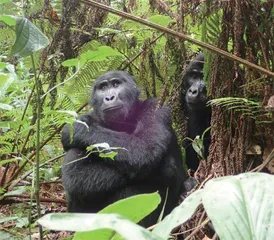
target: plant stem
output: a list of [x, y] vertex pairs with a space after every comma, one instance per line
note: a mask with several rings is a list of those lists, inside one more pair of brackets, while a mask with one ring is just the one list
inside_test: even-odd
[[[34, 72], [35, 81], [36, 91], [36, 101], [37, 107], [36, 112], [37, 110], [36, 130], [36, 174], [35, 180], [36, 178], [35, 185], [35, 193], [37, 210], [38, 218], [42, 217], [41, 216], [40, 205], [40, 200], [39, 196], [40, 190], [39, 172], [40, 152], [40, 128], [41, 110], [40, 91], [40, 86], [38, 77], [37, 77], [35, 65], [33, 55], [31, 55], [32, 64]], [[43, 233], [42, 226], [39, 225], [39, 229], [40, 239], [44, 238], [43, 237]]]

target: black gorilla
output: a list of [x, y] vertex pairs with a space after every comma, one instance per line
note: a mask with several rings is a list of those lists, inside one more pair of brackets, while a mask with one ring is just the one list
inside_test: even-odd
[[[86, 124], [76, 121], [73, 126], [74, 130], [70, 131], [69, 125], [64, 127], [62, 134], [62, 145], [67, 152], [62, 165], [62, 177], [64, 186], [67, 193], [68, 207], [68, 212], [97, 212], [109, 204], [123, 198], [142, 193], [148, 193], [159, 191], [162, 201], [161, 206], [141, 223], [145, 226], [155, 224], [164, 202], [167, 186], [169, 190], [168, 198], [165, 209], [165, 215], [169, 213], [177, 204], [186, 175], [182, 165], [181, 154], [176, 137], [172, 129], [169, 110], [166, 106], [156, 109], [156, 100], [150, 99], [143, 101], [138, 99], [140, 91], [136, 84], [135, 79], [127, 73], [122, 71], [111, 71], [96, 79], [90, 103], [93, 107], [93, 111], [80, 117]], [[97, 154], [93, 154], [81, 160], [73, 161], [86, 155], [86, 147], [98, 143], [107, 143], [112, 147], [122, 147], [127, 150], [118, 150], [114, 160], [100, 158]], [[73, 132], [72, 137], [69, 132]]]
[[[207, 97], [206, 86], [203, 81], [203, 74], [204, 56], [201, 52], [189, 65], [183, 78], [183, 82], [182, 105], [186, 109], [186, 113], [188, 120], [188, 137], [193, 140], [198, 134], [201, 138], [203, 133], [210, 125], [211, 110], [210, 107], [206, 106], [208, 99]], [[186, 141], [186, 163], [189, 168], [195, 171], [197, 170], [199, 163], [199, 158], [196, 152], [193, 148], [190, 141]], [[210, 136], [208, 130], [204, 137], [203, 145], [204, 147], [204, 156], [207, 157], [210, 143]]]

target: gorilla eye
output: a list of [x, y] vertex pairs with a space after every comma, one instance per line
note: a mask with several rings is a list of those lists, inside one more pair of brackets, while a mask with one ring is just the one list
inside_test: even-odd
[[113, 87], [117, 88], [120, 84], [121, 84], [119, 80], [113, 80], [112, 83]]
[[101, 84], [100, 84], [98, 88], [102, 91], [105, 91], [107, 87], [107, 84], [103, 83]]

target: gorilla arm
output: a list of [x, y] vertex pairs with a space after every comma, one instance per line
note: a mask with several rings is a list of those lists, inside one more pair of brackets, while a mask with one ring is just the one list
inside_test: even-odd
[[138, 121], [134, 132], [130, 134], [123, 132], [119, 132], [108, 129], [98, 125], [97, 121], [92, 120], [92, 115], [84, 115], [80, 118], [85, 121], [89, 120], [89, 130], [85, 125], [78, 122], [74, 122], [74, 132], [72, 140], [69, 135], [69, 128], [65, 127], [62, 134], [62, 142], [65, 150], [73, 148], [79, 148], [83, 149], [93, 144], [107, 142], [112, 147], [122, 147], [128, 150], [119, 150], [114, 162], [110, 160], [107, 163], [116, 165], [121, 172], [129, 174], [129, 177], [134, 177], [137, 173], [139, 177], [149, 174], [150, 169], [155, 169], [160, 163], [163, 158], [169, 151], [170, 142], [172, 141], [172, 134], [170, 116], [168, 108], [164, 107], [156, 110], [155, 103], [151, 100], [146, 100], [139, 109], [141, 111], [138, 115]]

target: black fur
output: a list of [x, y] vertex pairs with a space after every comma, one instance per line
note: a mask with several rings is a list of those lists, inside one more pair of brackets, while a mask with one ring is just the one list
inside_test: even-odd
[[[206, 106], [207, 101], [208, 101], [205, 82], [204, 84], [203, 79], [203, 74], [204, 56], [201, 52], [189, 65], [183, 78], [183, 82], [182, 105], [186, 110], [186, 114], [188, 118], [188, 137], [194, 140], [197, 135], [201, 137], [204, 132], [210, 125], [211, 110], [210, 107]], [[189, 169], [196, 171], [199, 165], [199, 158], [196, 152], [193, 148], [190, 141], [186, 141], [186, 163]], [[205, 135], [203, 144], [204, 146], [204, 156], [207, 157], [209, 148], [210, 140], [209, 130]]]
[[[165, 106], [156, 110], [156, 101], [152, 99], [142, 101], [138, 99], [140, 91], [133, 77], [123, 71], [113, 71], [105, 74], [96, 80], [91, 100], [93, 111], [80, 117], [81, 121], [87, 123], [88, 129], [84, 124], [77, 122], [73, 124], [74, 129], [72, 138], [70, 134], [70, 129], [67, 125], [62, 132], [62, 145], [67, 152], [64, 159], [62, 169], [63, 182], [68, 198], [68, 212], [97, 212], [109, 204], [123, 198], [142, 193], [148, 193], [159, 191], [162, 198], [162, 205], [141, 223], [148, 226], [156, 223], [165, 197], [167, 187], [169, 187], [169, 192], [165, 215], [171, 211], [177, 204], [186, 176], [182, 166], [181, 153], [175, 135], [171, 126], [170, 110]], [[69, 164], [67, 164], [86, 155], [86, 147], [98, 143], [107, 143], [112, 147], [122, 147], [128, 150], [118, 150], [114, 160], [108, 159], [102, 159], [96, 154], [92, 154], [88, 158]]]

